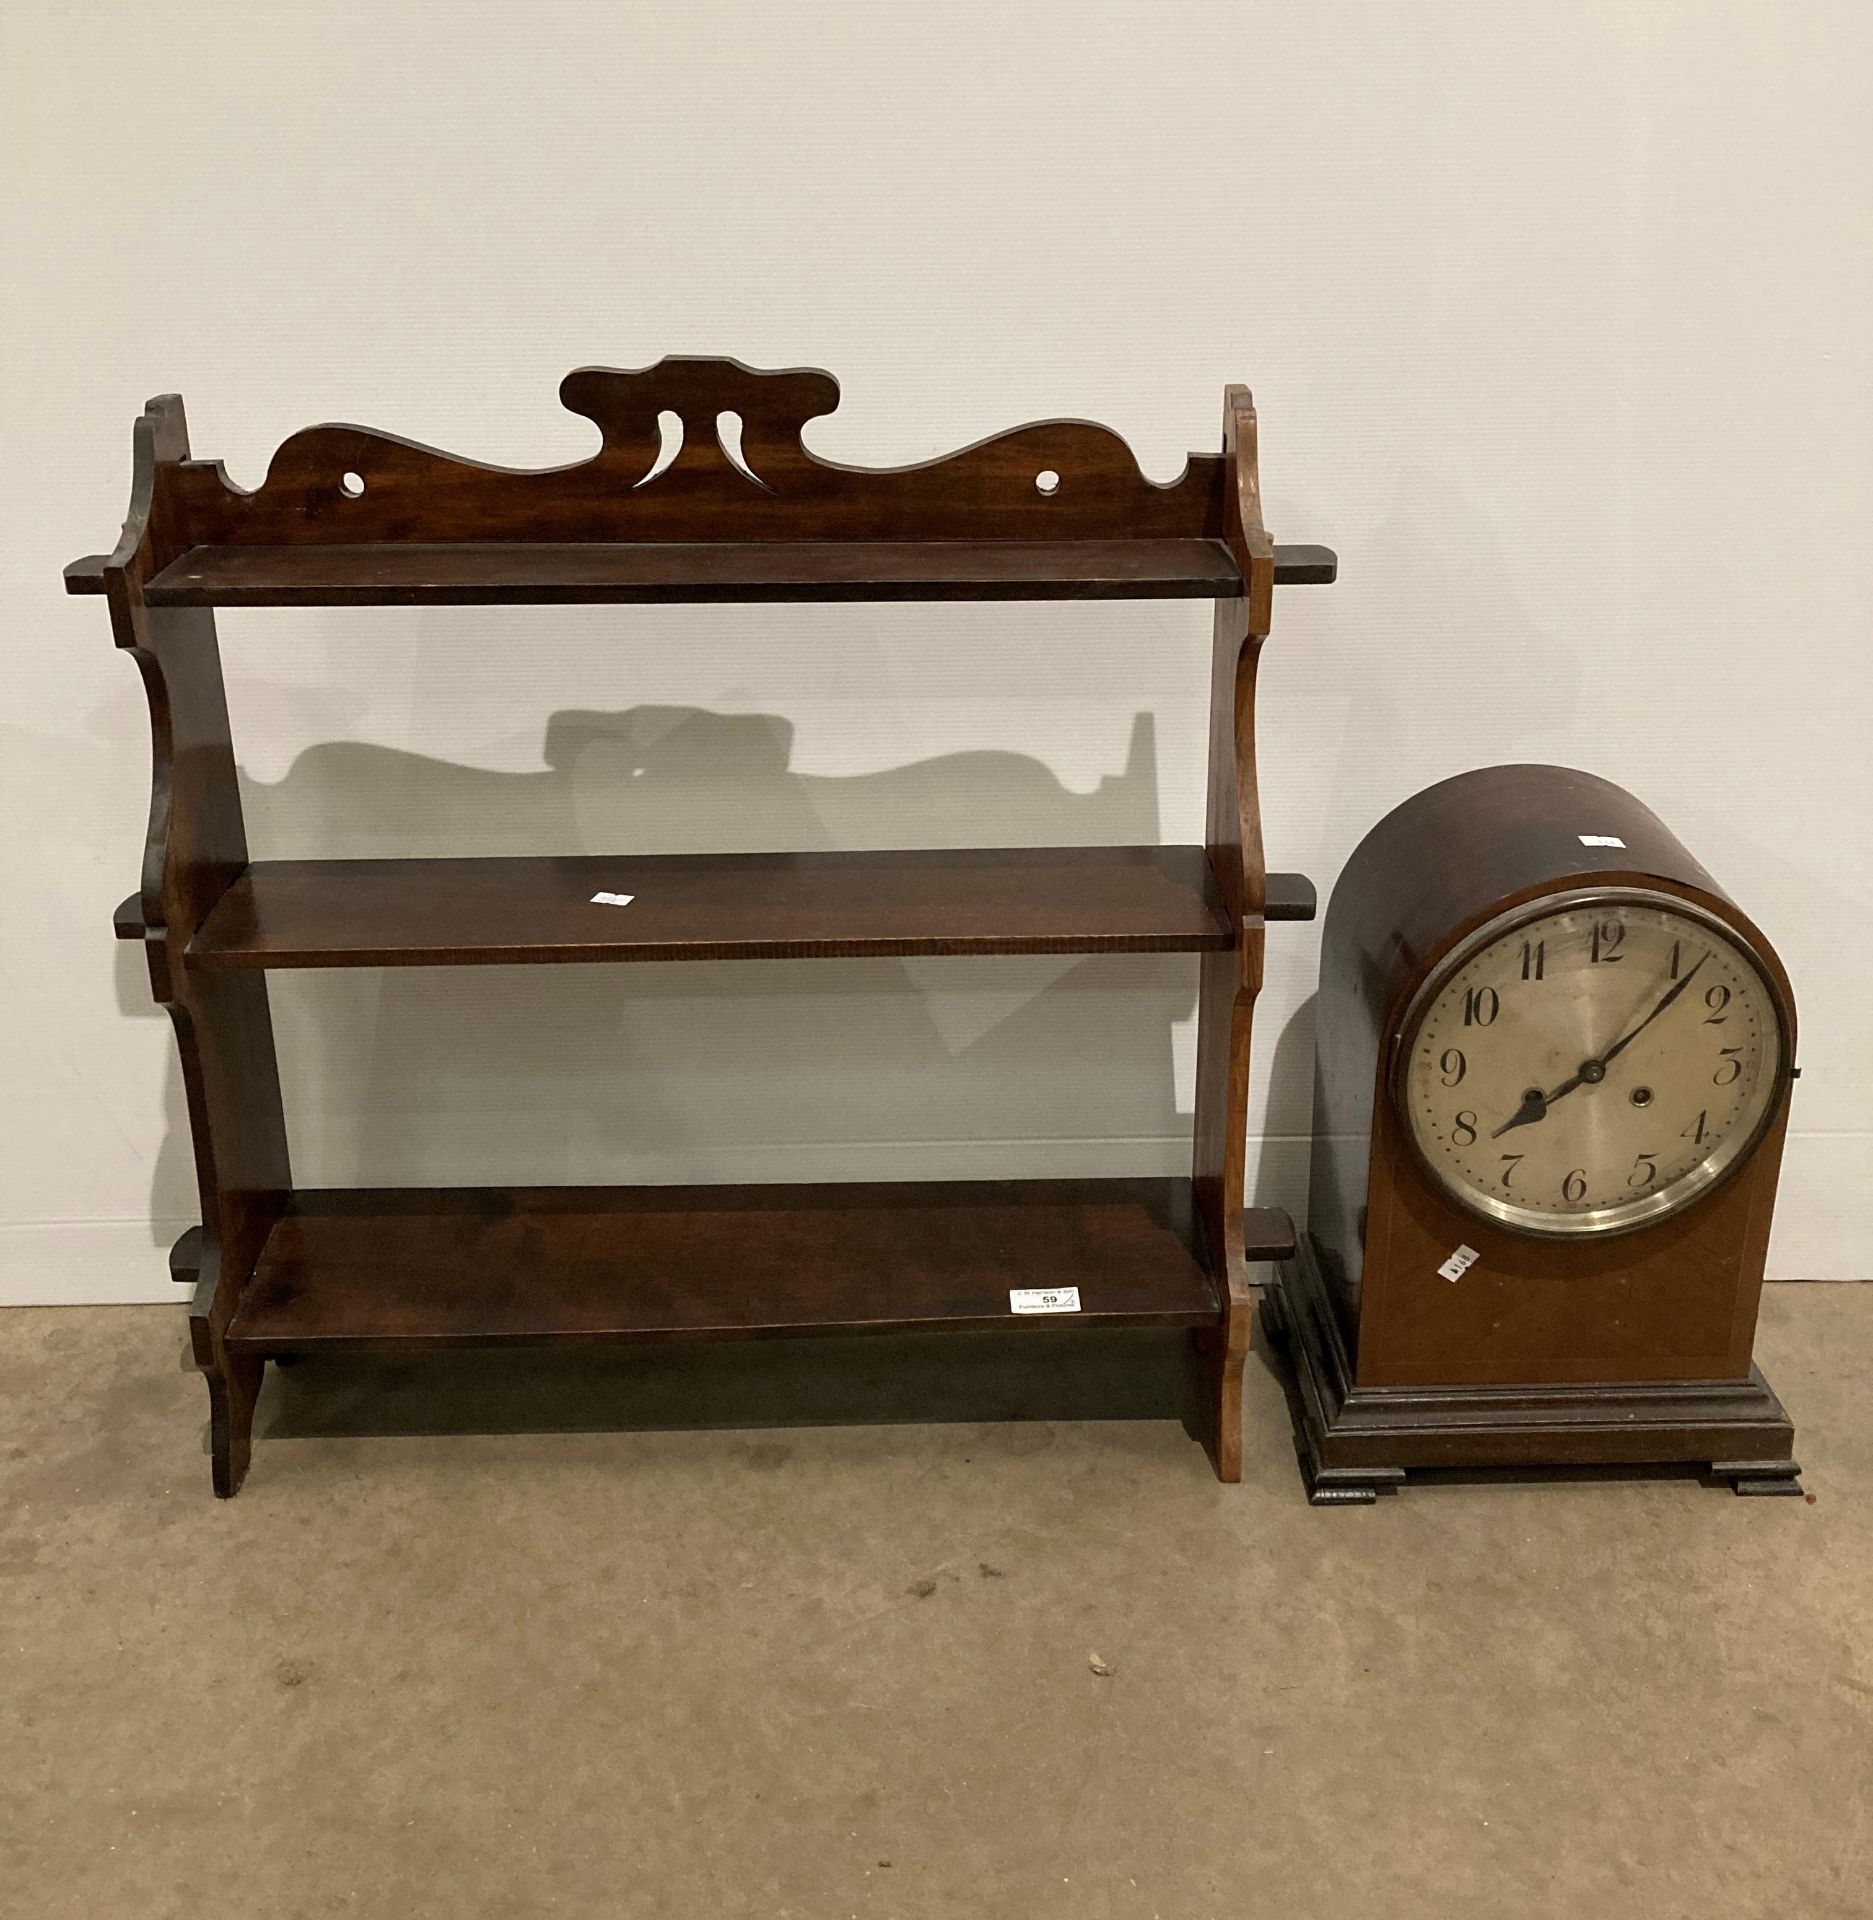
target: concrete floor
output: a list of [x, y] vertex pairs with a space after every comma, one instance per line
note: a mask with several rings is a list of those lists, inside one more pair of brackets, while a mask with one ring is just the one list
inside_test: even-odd
[[[181, 1361], [182, 1317], [171, 1309], [17, 1311], [0, 1316], [0, 1913], [44, 1920], [232, 1916], [670, 1916], [942, 1916], [942, 1920], [1325, 1915], [1830, 1920], [1873, 1913], [1873, 1393], [1873, 1286], [1771, 1288], [1758, 1352], [1795, 1418], [1812, 1501], [1740, 1499], [1684, 1479], [1419, 1486], [1372, 1509], [1310, 1511], [1299, 1494], [1279, 1387], [1251, 1364], [1248, 1481], [1224, 1489], [1174, 1422], [1148, 1418], [969, 1421], [994, 1407], [1161, 1413], [1173, 1370], [1135, 1342], [1057, 1370], [999, 1342], [931, 1367], [871, 1342], [623, 1356], [602, 1366], [270, 1369], [252, 1477], [235, 1503], [213, 1501], [203, 1451], [207, 1394]], [[724, 1409], [763, 1428], [684, 1430]]]

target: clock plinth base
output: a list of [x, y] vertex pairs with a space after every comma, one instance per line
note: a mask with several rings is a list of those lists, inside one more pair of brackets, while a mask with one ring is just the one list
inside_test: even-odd
[[1412, 1469], [1500, 1469], [1675, 1464], [1704, 1466], [1713, 1484], [1729, 1483], [1738, 1494], [1800, 1493], [1791, 1421], [1757, 1368], [1744, 1380], [1362, 1388], [1353, 1384], [1351, 1360], [1304, 1234], [1294, 1256], [1277, 1264], [1262, 1303], [1264, 1330], [1289, 1363], [1298, 1453], [1307, 1493], [1314, 1504], [1369, 1504], [1382, 1490], [1398, 1490]]

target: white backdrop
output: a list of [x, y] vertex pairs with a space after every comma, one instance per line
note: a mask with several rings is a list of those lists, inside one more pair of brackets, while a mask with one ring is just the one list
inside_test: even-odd
[[[1780, 946], [1802, 1005], [1804, 1066], [1771, 1269], [1780, 1276], [1864, 1276], [1873, 1221], [1873, 755], [1869, 755], [1873, 491], [1873, 11], [1862, 0], [1459, 4], [534, 4], [321, 0], [315, 5], [10, 0], [4, 39], [4, 990], [0, 1301], [166, 1298], [161, 1250], [195, 1211], [170, 1033], [108, 914], [135, 881], [149, 789], [143, 696], [96, 603], [61, 596], [59, 565], [110, 544], [127, 501], [130, 421], [150, 393], [183, 392], [197, 449], [252, 485], [288, 431], [346, 418], [507, 464], [576, 459], [593, 435], [554, 399], [564, 370], [696, 351], [832, 369], [846, 397], [809, 441], [851, 462], [909, 462], [1037, 416], [1110, 422], [1159, 479], [1217, 439], [1225, 380], [1255, 387], [1271, 528], [1340, 550], [1341, 585], [1281, 594], [1262, 676], [1263, 793], [1270, 861], [1329, 883], [1365, 827], [1418, 786], [1487, 761], [1552, 758], [1617, 778], [1659, 809]], [[1208, 606], [261, 612], [221, 621], [258, 854], [1200, 839]], [[1122, 959], [273, 976], [297, 1177], [304, 1183], [857, 1177], [1174, 1169], [1187, 1164], [1194, 961]], [[1275, 929], [1252, 1094], [1251, 1192], [1299, 1206], [1305, 1169], [1315, 928]]]

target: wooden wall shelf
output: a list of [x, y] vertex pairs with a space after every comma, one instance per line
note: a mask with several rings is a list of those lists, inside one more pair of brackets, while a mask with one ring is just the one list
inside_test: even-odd
[[[116, 936], [141, 942], [180, 1049], [204, 1218], [172, 1250], [171, 1272], [195, 1284], [190, 1337], [210, 1390], [214, 1488], [231, 1495], [245, 1473], [263, 1362], [305, 1351], [1017, 1327], [1038, 1336], [1090, 1325], [1185, 1326], [1203, 1389], [1204, 1440], [1222, 1479], [1240, 1477], [1240, 1382], [1251, 1322], [1247, 1262], [1282, 1257], [1293, 1245], [1286, 1215], [1242, 1204], [1249, 1032], [1267, 922], [1313, 917], [1310, 883], [1264, 869], [1254, 774], [1253, 672], [1277, 585], [1332, 581], [1329, 549], [1274, 546], [1261, 522], [1253, 411], [1245, 388], [1227, 390], [1222, 451], [1192, 456], [1177, 483], [1149, 483], [1119, 437], [1087, 422], [1039, 422], [918, 467], [862, 471], [819, 460], [802, 429], [837, 403], [837, 384], [817, 370], [762, 373], [729, 361], [673, 359], [639, 372], [586, 367], [562, 382], [562, 400], [599, 426], [601, 449], [584, 464], [536, 473], [493, 469], [355, 426], [313, 427], [286, 441], [251, 494], [190, 453], [180, 399], [159, 397], [136, 425], [131, 512], [117, 548], [66, 569], [68, 590], [106, 596], [118, 644], [137, 655], [150, 703], [155, 793], [141, 889], [116, 910]], [[252, 862], [247, 847], [212, 608], [292, 606], [1150, 598], [1215, 601], [1204, 845]], [[1199, 955], [1196, 1121], [1191, 1178], [781, 1187], [298, 1191], [291, 1177], [265, 973], [286, 968], [1115, 952]], [[1011, 1290], [1078, 1287], [1076, 1314], [1014, 1314]]]

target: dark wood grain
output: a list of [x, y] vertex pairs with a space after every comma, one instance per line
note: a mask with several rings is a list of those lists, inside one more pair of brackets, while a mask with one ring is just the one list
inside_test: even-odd
[[[139, 940], [177, 1032], [204, 1218], [185, 1265], [199, 1274], [190, 1335], [210, 1389], [214, 1488], [230, 1495], [243, 1476], [264, 1357], [319, 1340], [408, 1345], [1007, 1323], [1006, 1288], [1063, 1276], [1090, 1289], [1085, 1312], [1041, 1325], [1166, 1321], [1190, 1327], [1204, 1396], [1204, 1438], [1221, 1478], [1241, 1475], [1241, 1377], [1250, 1331], [1248, 1263], [1292, 1252], [1286, 1215], [1242, 1207], [1248, 1037], [1267, 923], [1313, 916], [1306, 879], [1265, 873], [1254, 779], [1253, 667], [1277, 585], [1331, 581], [1338, 563], [1325, 547], [1276, 548], [1262, 523], [1253, 412], [1245, 389], [1229, 390], [1222, 451], [1192, 455], [1174, 483], [1150, 482], [1119, 435], [1084, 421], [1035, 422], [917, 466], [859, 470], [813, 454], [803, 430], [838, 403], [837, 382], [812, 368], [763, 373], [728, 360], [674, 358], [638, 371], [584, 367], [562, 382], [561, 399], [598, 431], [590, 457], [541, 472], [497, 469], [362, 427], [318, 426], [289, 437], [252, 493], [189, 453], [179, 398], [155, 400], [137, 429], [131, 512], [116, 548], [66, 568], [67, 591], [102, 594], [148, 688], [155, 778], [143, 886], [115, 917], [118, 937]], [[213, 607], [610, 601], [1146, 598], [1216, 600], [1209, 806], [1204, 847], [249, 864], [213, 621]], [[267, 968], [833, 955], [1189, 951], [1202, 955], [1194, 1180], [656, 1194], [292, 1195], [265, 978]], [[592, 904], [599, 890], [637, 896], [625, 909]]]
[[[359, 426], [325, 425], [297, 432], [278, 448], [260, 488], [244, 494], [211, 462], [189, 462], [164, 474], [165, 497], [201, 546], [352, 545], [437, 541], [716, 542], [731, 525], [738, 539], [758, 541], [1143, 540], [1216, 536], [1222, 529], [1227, 462], [1220, 454], [1192, 454], [1181, 477], [1165, 486], [1147, 480], [1123, 439], [1106, 427], [1071, 419], [1032, 423], [918, 465], [861, 470], [822, 459], [804, 446], [803, 428], [838, 405], [839, 383], [818, 370], [758, 371], [728, 360], [673, 357], [646, 369], [579, 368], [560, 384], [562, 403], [598, 426], [599, 448], [587, 461], [537, 472], [494, 468]], [[660, 471], [659, 419], [669, 413], [681, 422], [681, 451]], [[734, 431], [725, 414], [740, 419], [740, 461], [729, 452]]]
[[[317, 1349], [564, 1343], [670, 1337], [751, 1337], [813, 1332], [1214, 1323], [1218, 1305], [1194, 1241], [1187, 1181], [1147, 1180], [877, 1184], [728, 1187], [301, 1192], [272, 1231], [229, 1337], [236, 1350], [256, 1355]], [[1013, 1314], [1010, 1289], [1078, 1287], [1082, 1306], [1075, 1315]]]
[[1290, 1363], [1304, 1480], [1316, 1504], [1365, 1504], [1401, 1485], [1414, 1470], [1621, 1466], [1674, 1463], [1701, 1467], [1739, 1493], [1800, 1492], [1792, 1421], [1756, 1367], [1737, 1379], [1510, 1383], [1374, 1387], [1357, 1385], [1338, 1314], [1322, 1285], [1311, 1241], [1303, 1236], [1295, 1255], [1279, 1263], [1264, 1305], [1276, 1343]]
[[[1741, 1377], [1748, 1367], [1787, 1102], [1746, 1173], [1688, 1211], [1612, 1239], [1537, 1240], [1463, 1209], [1424, 1175], [1384, 1092], [1387, 1046], [1412, 994], [1474, 927], [1549, 891], [1594, 884], [1641, 886], [1675, 895], [1714, 914], [1764, 959], [1783, 1011], [1791, 1060], [1795, 1015], [1785, 976], [1762, 935], [1652, 811], [1612, 782], [1572, 769], [1523, 764], [1482, 769], [1442, 782], [1399, 807], [1362, 840], [1337, 883], [1323, 932], [1313, 1173], [1308, 1223], [1326, 1287], [1360, 1335], [1355, 1351], [1361, 1386], [1558, 1378]], [[1420, 1294], [1412, 1275], [1433, 1270], [1460, 1241], [1486, 1255], [1465, 1285], [1464, 1300], [1492, 1292], [1498, 1311], [1453, 1324], [1452, 1288]], [[1582, 832], [1620, 838], [1623, 851], [1581, 846]]]
[[[1791, 1087], [1785, 1079], [1761, 1142], [1728, 1180], [1684, 1210], [1617, 1236], [1533, 1237], [1462, 1205], [1426, 1174], [1389, 1094], [1392, 1048], [1413, 997], [1472, 932], [1499, 915], [1558, 892], [1603, 885], [1668, 894], [1716, 916], [1764, 964], [1794, 1060], [1795, 1011], [1786, 976], [1769, 943], [1653, 811], [1614, 783], [1573, 769], [1521, 764], [1467, 772], [1416, 795], [1371, 829], [1344, 868], [1326, 912], [1316, 1023], [1318, 1057], [1305, 1263], [1282, 1281], [1288, 1298], [1318, 1290], [1344, 1349], [1351, 1421], [1372, 1394], [1416, 1394], [1412, 1465], [1435, 1453], [1436, 1391], [1576, 1386], [1587, 1396], [1553, 1460], [1706, 1458], [1730, 1443], [1719, 1426], [1683, 1442], [1691, 1451], [1620, 1452], [1596, 1435], [1592, 1393], [1630, 1411], [1631, 1391], [1664, 1382], [1730, 1382], [1745, 1399]], [[1441, 1461], [1539, 1460], [1539, 1418], [1504, 1415], [1493, 1440], [1478, 1430], [1457, 1434]], [[1789, 1453], [1793, 1437], [1778, 1407], [1757, 1404], [1756, 1440]], [[1458, 1287], [1438, 1278], [1437, 1267], [1461, 1244], [1479, 1256]], [[1653, 1399], [1641, 1425], [1657, 1447], [1672, 1400]], [[1325, 1332], [1301, 1330], [1324, 1369]], [[1614, 837], [1618, 849], [1582, 846], [1581, 834]], [[1328, 1459], [1332, 1433], [1321, 1427], [1309, 1442]]]
[[1265, 876], [1263, 914], [1264, 922], [1306, 922], [1314, 919], [1317, 911], [1317, 894], [1313, 883], [1304, 875], [1286, 872], [1267, 872]]
[[[1232, 945], [1232, 930], [1201, 847], [1147, 847], [262, 862], [231, 885], [189, 948], [190, 965], [201, 968], [416, 965], [1198, 950]], [[593, 903], [598, 891], [632, 896], [630, 906]]]
[[1338, 578], [1338, 556], [1334, 550], [1323, 545], [1275, 543], [1273, 547], [1273, 586], [1332, 585]]
[[1228, 950], [1207, 952], [1200, 963], [1192, 1163], [1196, 1204], [1224, 1313], [1220, 1327], [1193, 1336], [1210, 1410], [1209, 1450], [1219, 1479], [1241, 1478], [1241, 1389], [1254, 1318], [1244, 1216], [1249, 1055], [1254, 1001], [1261, 985], [1269, 895], [1256, 780], [1254, 705], [1256, 665], [1272, 612], [1275, 549], [1262, 521], [1256, 415], [1248, 388], [1233, 385], [1225, 391], [1223, 440], [1231, 477], [1224, 504], [1224, 530], [1243, 585], [1238, 595], [1218, 603], [1213, 615], [1206, 808], [1206, 850], [1237, 937]]
[[637, 543], [495, 543], [191, 548], [149, 585], [151, 604], [201, 606], [986, 600], [1050, 598], [1214, 598], [1240, 590], [1227, 549], [1213, 539], [1101, 540]]
[[[1238, 595], [1242, 580], [1225, 544], [1208, 538], [1104, 541], [798, 542], [617, 543], [469, 542], [307, 547], [191, 547], [148, 584], [150, 604], [232, 606], [812, 601], [1073, 598], [1217, 598]], [[1275, 548], [1276, 585], [1330, 584], [1337, 576], [1336, 554], [1320, 545]], [[104, 556], [87, 556], [64, 570], [68, 593], [102, 593]]]
[[202, 1217], [190, 1318], [191, 1349], [210, 1391], [212, 1478], [217, 1494], [232, 1495], [246, 1470], [258, 1366], [228, 1354], [224, 1330], [292, 1181], [266, 983], [262, 976], [200, 976], [183, 965], [183, 951], [231, 880], [247, 866], [248, 852], [214, 616], [208, 609], [154, 609], [143, 599], [142, 586], [174, 553], [180, 530], [162, 500], [161, 476], [187, 457], [187, 426], [179, 397], [152, 400], [134, 431], [132, 501], [120, 541], [104, 565], [114, 639], [136, 662], [144, 684], [152, 738], [152, 799], [138, 896], [118, 908], [115, 931], [142, 943], [154, 997], [170, 1017], [177, 1041]]

